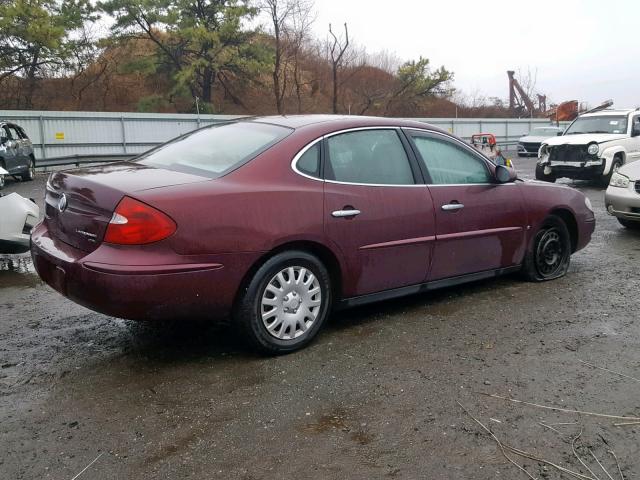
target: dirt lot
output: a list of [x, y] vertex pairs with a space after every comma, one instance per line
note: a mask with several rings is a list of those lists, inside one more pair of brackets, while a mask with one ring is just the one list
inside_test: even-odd
[[[0, 257], [0, 473], [2, 479], [71, 479], [97, 458], [79, 478], [100, 479], [223, 478], [227, 479], [346, 478], [512, 479], [528, 477], [505, 459], [493, 439], [458, 405], [458, 401], [503, 442], [589, 477], [608, 478], [593, 458], [592, 453], [614, 478], [620, 478], [612, 450], [627, 480], [640, 476], [640, 425], [613, 426], [626, 420], [553, 411], [484, 396], [481, 391], [544, 405], [621, 416], [640, 416], [640, 381], [591, 367], [584, 362], [639, 378], [640, 235], [623, 229], [604, 212], [602, 189], [582, 182], [572, 185], [588, 194], [597, 212], [597, 230], [589, 247], [574, 256], [568, 276], [545, 284], [524, 283], [514, 276], [373, 305], [337, 314], [316, 342], [304, 351], [284, 357], [264, 358], [250, 353], [223, 328], [199, 324], [165, 324], [148, 327], [95, 314], [64, 299], [37, 279], [28, 256]], [[552, 465], [510, 454], [536, 478], [563, 478]], [[31, 184], [8, 183], [7, 188], [42, 202], [43, 175]], [[532, 175], [534, 160], [515, 161], [524, 178]], [[594, 473], [581, 466], [572, 451], [571, 440], [582, 431], [575, 450]]]

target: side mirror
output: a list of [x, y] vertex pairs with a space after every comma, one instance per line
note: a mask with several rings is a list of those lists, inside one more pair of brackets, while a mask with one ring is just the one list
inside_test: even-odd
[[514, 182], [517, 178], [517, 172], [512, 168], [502, 165], [497, 165], [495, 169], [495, 177], [498, 182], [502, 184], [506, 183], [510, 183]]
[[640, 136], [640, 123], [637, 123], [633, 125], [632, 132], [631, 136], [633, 137]]
[[565, 131], [559, 131], [558, 133], [557, 131], [557, 136], [562, 136], [564, 132]]

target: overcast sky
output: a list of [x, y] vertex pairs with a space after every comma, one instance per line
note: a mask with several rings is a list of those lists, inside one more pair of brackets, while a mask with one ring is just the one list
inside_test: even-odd
[[399, 0], [381, 2], [362, 0], [315, 0], [317, 18], [314, 28], [318, 37], [325, 38], [328, 22], [341, 26], [346, 20], [352, 38], [370, 52], [385, 50], [393, 52], [403, 59], [426, 57], [436, 66], [443, 65], [455, 73], [455, 86], [465, 93], [508, 98], [507, 70], [537, 70], [537, 91], [545, 94], [555, 102], [574, 99], [588, 102], [594, 106], [607, 99], [613, 99], [616, 107], [640, 107], [640, 0], [531, 0], [527, 1], [489, 0], [476, 1], [468, 0], [433, 1]]

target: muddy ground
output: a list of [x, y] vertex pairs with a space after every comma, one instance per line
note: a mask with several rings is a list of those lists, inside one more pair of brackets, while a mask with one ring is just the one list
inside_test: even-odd
[[[249, 352], [226, 329], [202, 324], [164, 324], [151, 327], [110, 318], [76, 306], [39, 281], [27, 256], [0, 256], [0, 479], [71, 479], [97, 458], [78, 479], [110, 479], [223, 478], [227, 479], [342, 478], [514, 479], [528, 477], [505, 459], [490, 436], [459, 406], [458, 401], [503, 442], [584, 475], [608, 479], [594, 459], [592, 452], [614, 478], [620, 478], [612, 450], [626, 479], [640, 477], [640, 425], [613, 426], [626, 420], [557, 412], [483, 396], [481, 391], [545, 405], [622, 416], [640, 416], [640, 382], [586, 365], [580, 361], [639, 378], [640, 234], [627, 231], [604, 212], [602, 188], [581, 182], [572, 185], [588, 194], [597, 212], [597, 229], [591, 244], [573, 257], [570, 272], [564, 279], [542, 284], [526, 283], [512, 276], [350, 310], [335, 316], [313, 345], [297, 354], [268, 359]], [[511, 455], [536, 478], [564, 478], [550, 464]], [[6, 189], [36, 198], [41, 203], [45, 176], [32, 183], [8, 182]], [[516, 161], [523, 176], [531, 177], [534, 160]], [[583, 431], [576, 443], [577, 453], [594, 473], [581, 466], [572, 452], [571, 440]]]

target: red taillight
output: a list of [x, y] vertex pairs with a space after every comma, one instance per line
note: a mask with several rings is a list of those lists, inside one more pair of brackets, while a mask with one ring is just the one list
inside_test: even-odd
[[174, 233], [177, 227], [174, 221], [164, 213], [144, 203], [125, 196], [118, 204], [110, 221], [105, 234], [104, 241], [108, 243], [134, 245], [147, 244], [164, 239]]

